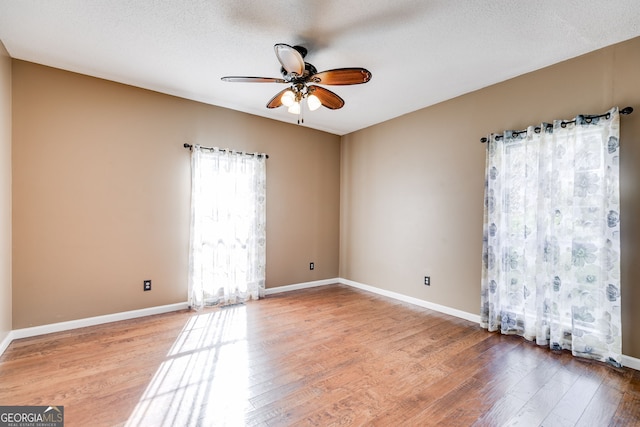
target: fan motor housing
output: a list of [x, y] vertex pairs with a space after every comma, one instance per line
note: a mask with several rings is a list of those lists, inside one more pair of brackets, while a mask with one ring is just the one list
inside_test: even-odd
[[317, 74], [317, 70], [315, 66], [305, 61], [305, 69], [302, 76], [299, 76], [291, 78], [288, 72], [281, 66], [280, 71], [284, 78], [295, 83], [300, 82], [306, 82], [308, 79], [308, 77]]

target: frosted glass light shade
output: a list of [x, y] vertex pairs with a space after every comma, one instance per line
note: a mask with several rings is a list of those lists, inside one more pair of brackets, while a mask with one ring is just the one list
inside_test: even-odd
[[282, 96], [281, 97], [281, 101], [283, 105], [287, 107], [291, 107], [295, 102], [295, 95], [292, 91], [288, 90], [289, 91], [284, 92]]
[[318, 109], [322, 104], [318, 97], [312, 94], [307, 97], [307, 103], [310, 111], [314, 111]]
[[300, 112], [300, 103], [296, 102], [295, 102], [288, 108], [288, 112], [294, 114], [299, 114]]

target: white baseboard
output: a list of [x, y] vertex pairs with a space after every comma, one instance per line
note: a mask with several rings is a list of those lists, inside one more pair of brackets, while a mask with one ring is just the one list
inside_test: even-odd
[[[189, 307], [188, 302], [180, 303], [118, 313], [46, 325], [20, 329], [11, 331], [0, 343], [0, 354], [1, 356], [13, 340], [96, 325], [181, 310]], [[480, 323], [480, 316], [463, 311], [383, 289], [342, 278], [334, 278], [270, 288], [265, 289], [266, 295], [335, 284], [342, 284], [405, 302], [477, 323]], [[622, 355], [622, 365], [640, 371], [640, 359], [629, 356]]]
[[5, 337], [1, 342], [0, 340], [0, 357], [8, 347], [14, 338], [13, 337], [13, 331], [9, 331]]
[[266, 295], [284, 292], [334, 284], [342, 284], [391, 298], [450, 315], [474, 322], [479, 323], [480, 319], [479, 315], [469, 313], [459, 310], [408, 296], [398, 293], [382, 289], [343, 278], [334, 278], [322, 280], [282, 286], [266, 289]]
[[291, 291], [309, 288], [334, 284], [340, 283], [340, 279], [336, 278], [332, 279], [327, 279], [315, 281], [299, 283], [299, 284], [286, 285], [272, 288], [267, 288], [265, 291], [266, 295], [268, 295]]
[[[350, 286], [409, 303], [443, 313], [471, 321], [476, 323], [480, 323], [480, 316], [445, 306], [418, 299], [401, 294], [352, 281], [347, 279], [339, 278], [337, 282]], [[629, 356], [622, 355], [622, 365], [629, 368], [640, 371], [640, 359]]]
[[622, 355], [622, 365], [626, 367], [632, 368], [632, 369], [640, 371], [640, 359], [636, 358], [630, 356]]
[[340, 278], [338, 282], [347, 285], [398, 300], [436, 311], [473, 322], [478, 323], [480, 322], [480, 316], [475, 314], [470, 313], [449, 307], [430, 302], [398, 293], [382, 289], [356, 282], [351, 280]]
[[51, 333], [58, 332], [90, 326], [153, 315], [186, 309], [190, 306], [185, 302], [136, 310], [105, 315], [57, 323], [14, 330], [10, 333], [10, 340], [25, 338]]

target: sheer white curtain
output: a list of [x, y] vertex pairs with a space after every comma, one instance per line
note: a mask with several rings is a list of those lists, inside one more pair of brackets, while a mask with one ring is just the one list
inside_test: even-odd
[[486, 174], [481, 323], [487, 330], [519, 335], [555, 349], [569, 349], [575, 355], [604, 361], [620, 367], [621, 360], [620, 239], [619, 211], [619, 116], [617, 107], [600, 116], [579, 116], [572, 122], [558, 121], [520, 132], [508, 131], [501, 135], [492, 135], [488, 143]]
[[192, 147], [191, 162], [192, 181], [189, 271], [189, 300], [192, 307], [199, 308], [208, 305], [235, 303], [264, 296], [266, 249], [266, 173], [265, 156], [204, 148], [197, 146]]

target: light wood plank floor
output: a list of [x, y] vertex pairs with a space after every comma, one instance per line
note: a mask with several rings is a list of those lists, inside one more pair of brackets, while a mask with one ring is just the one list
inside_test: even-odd
[[619, 426], [640, 425], [640, 372], [574, 358], [567, 352], [554, 352], [516, 338], [483, 331], [476, 324], [345, 286], [335, 285], [270, 296], [259, 302], [200, 312], [177, 312], [14, 341], [0, 359], [0, 405], [64, 405], [66, 426], [186, 426], [190, 425], [271, 426], [337, 425], [416, 426], [444, 425], [451, 426]]

